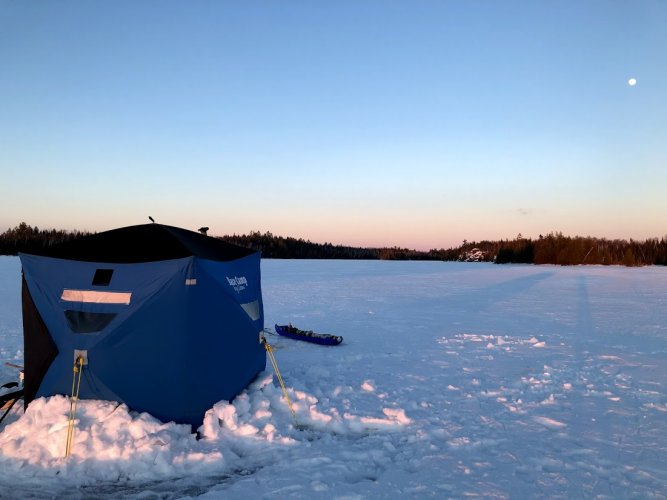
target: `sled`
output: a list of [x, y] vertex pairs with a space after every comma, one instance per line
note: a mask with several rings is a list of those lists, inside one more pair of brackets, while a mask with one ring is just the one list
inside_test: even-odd
[[337, 345], [341, 343], [344, 337], [334, 335], [317, 333], [310, 331], [301, 330], [291, 325], [279, 325], [275, 324], [275, 330], [277, 334], [288, 338], [324, 345]]

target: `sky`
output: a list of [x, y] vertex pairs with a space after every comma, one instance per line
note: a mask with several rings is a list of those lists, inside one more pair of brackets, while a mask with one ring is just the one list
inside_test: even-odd
[[562, 232], [571, 235], [641, 239], [666, 236], [667, 186], [667, 2], [657, 0], [619, 1], [344, 0], [330, 1], [27, 1], [0, 0], [0, 232], [24, 222], [37, 227], [99, 231], [148, 222], [149, 215], [160, 223], [196, 229], [205, 224], [213, 235], [267, 231], [278, 235], [357, 246], [397, 246], [421, 249], [446, 248], [470, 241]]

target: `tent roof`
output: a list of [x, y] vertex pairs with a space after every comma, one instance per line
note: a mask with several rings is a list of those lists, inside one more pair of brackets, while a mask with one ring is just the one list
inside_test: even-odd
[[256, 253], [254, 250], [227, 243], [219, 239], [184, 229], [160, 224], [143, 224], [106, 231], [48, 247], [33, 253], [37, 255], [56, 258], [89, 262], [134, 263], [167, 260], [195, 256], [217, 261], [230, 261]]

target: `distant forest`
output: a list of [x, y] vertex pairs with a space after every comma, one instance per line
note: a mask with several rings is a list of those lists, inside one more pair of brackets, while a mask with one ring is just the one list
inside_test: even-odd
[[[667, 236], [660, 239], [654, 238], [643, 241], [565, 236], [561, 233], [550, 233], [537, 239], [525, 238], [520, 234], [512, 240], [469, 242], [464, 240], [463, 244], [455, 248], [421, 251], [396, 247], [374, 248], [362, 248], [324, 243], [314, 243], [307, 240], [278, 236], [269, 233], [252, 232], [247, 235], [221, 236], [222, 240], [259, 251], [264, 258], [303, 259], [411, 260], [426, 260], [511, 263], [571, 265], [589, 264], [637, 266], [652, 265], [667, 265]], [[23, 223], [0, 234], [0, 255], [15, 255], [19, 252], [36, 252], [43, 248], [91, 234], [85, 231], [72, 231], [49, 229], [40, 229]]]
[[21, 222], [18, 226], [9, 229], [0, 235], [0, 255], [15, 255], [19, 252], [29, 253], [39, 251], [40, 249], [88, 235], [93, 234], [86, 231], [73, 231], [50, 229], [40, 229], [37, 227], [32, 227], [24, 222]]
[[470, 260], [494, 262], [500, 264], [509, 263], [553, 264], [560, 265], [580, 265], [585, 264], [639, 266], [650, 265], [667, 265], [667, 236], [660, 239], [652, 238], [643, 241], [584, 237], [569, 237], [557, 232], [541, 236], [537, 239], [525, 238], [519, 235], [513, 240], [465, 242], [460, 247], [443, 251], [442, 260]]

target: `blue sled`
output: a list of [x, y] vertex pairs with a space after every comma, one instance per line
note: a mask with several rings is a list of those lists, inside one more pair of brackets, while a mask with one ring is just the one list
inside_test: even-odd
[[275, 328], [276, 333], [282, 336], [293, 339], [305, 341], [322, 345], [337, 345], [341, 343], [344, 337], [327, 334], [320, 334], [309, 331], [304, 331], [290, 325], [277, 325], [276, 323]]

